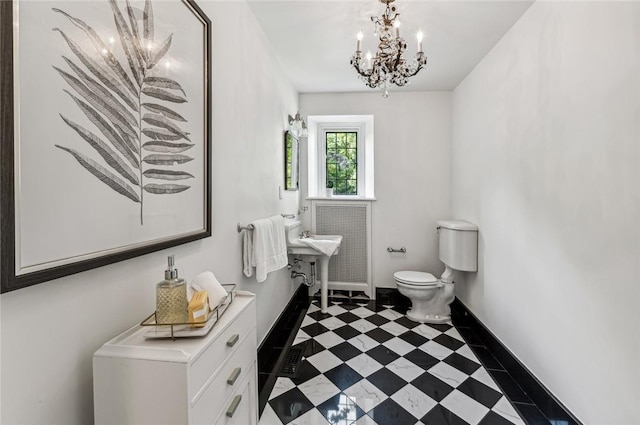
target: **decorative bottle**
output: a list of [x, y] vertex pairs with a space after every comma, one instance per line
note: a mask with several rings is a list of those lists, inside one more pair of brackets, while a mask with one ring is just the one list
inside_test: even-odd
[[168, 268], [165, 272], [165, 279], [157, 284], [156, 291], [156, 323], [161, 324], [176, 324], [188, 322], [188, 305], [186, 287], [186, 281], [178, 277], [178, 271], [174, 266], [174, 255], [168, 256]]

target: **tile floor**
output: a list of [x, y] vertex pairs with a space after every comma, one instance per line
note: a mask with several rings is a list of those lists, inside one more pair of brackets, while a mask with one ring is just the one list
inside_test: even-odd
[[321, 313], [316, 299], [311, 305], [296, 336], [293, 346], [304, 350], [303, 360], [296, 378], [278, 377], [260, 420], [260, 425], [350, 425], [459, 425], [498, 425], [525, 424], [456, 330], [451, 324], [434, 325], [420, 324], [411, 321], [393, 307], [376, 305], [372, 303], [360, 304], [332, 302], [326, 314]]

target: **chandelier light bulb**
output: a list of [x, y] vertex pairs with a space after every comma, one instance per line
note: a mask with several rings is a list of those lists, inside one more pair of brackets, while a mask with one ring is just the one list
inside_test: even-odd
[[401, 24], [399, 20], [395, 20], [397, 21], [394, 21], [393, 26], [395, 28], [395, 32], [396, 38], [399, 38], [400, 34], [400, 26]]
[[416, 35], [416, 36], [418, 43], [418, 52], [420, 52], [421, 53], [423, 51], [422, 44], [423, 39], [424, 35], [422, 31], [420, 30], [419, 30]]
[[363, 38], [363, 32], [361, 31], [360, 30], [357, 34], [357, 47], [356, 51], [360, 52], [361, 50], [361, 42]]

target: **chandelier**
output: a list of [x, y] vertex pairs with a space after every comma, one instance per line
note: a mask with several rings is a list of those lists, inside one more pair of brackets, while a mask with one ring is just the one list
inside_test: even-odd
[[384, 98], [388, 97], [388, 90], [391, 84], [403, 86], [409, 83], [409, 78], [417, 74], [427, 62], [427, 58], [422, 50], [423, 33], [419, 30], [416, 36], [418, 43], [418, 50], [413, 60], [408, 61], [403, 58], [403, 54], [407, 47], [406, 41], [400, 35], [400, 23], [397, 19], [399, 14], [391, 4], [395, 0], [378, 0], [387, 6], [382, 16], [372, 16], [371, 19], [375, 26], [375, 33], [379, 40], [378, 49], [374, 56], [370, 51], [363, 57], [361, 48], [363, 36], [362, 30], [357, 34], [357, 49], [351, 59], [351, 64], [368, 87], [373, 88], [381, 87]]

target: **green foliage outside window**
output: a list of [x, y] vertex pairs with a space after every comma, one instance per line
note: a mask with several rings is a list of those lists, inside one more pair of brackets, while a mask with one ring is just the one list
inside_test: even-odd
[[326, 183], [328, 188], [330, 183], [333, 183], [334, 194], [339, 195], [357, 195], [358, 182], [357, 181], [358, 170], [357, 155], [357, 132], [326, 132]]

